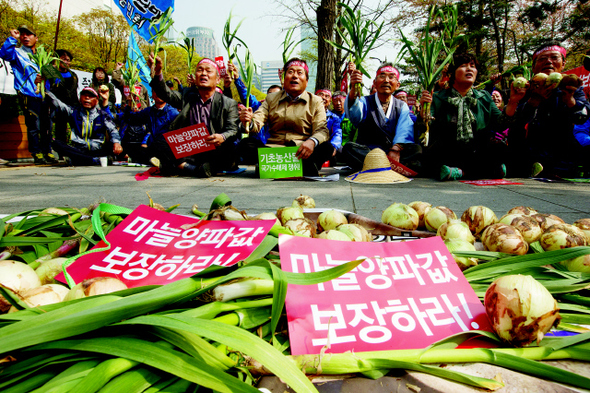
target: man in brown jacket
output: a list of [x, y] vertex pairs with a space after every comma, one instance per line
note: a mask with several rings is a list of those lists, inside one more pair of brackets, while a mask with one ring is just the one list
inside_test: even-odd
[[[309, 79], [308, 67], [304, 60], [293, 58], [284, 65], [283, 72], [284, 77], [283, 91], [269, 94], [259, 109], [253, 115], [251, 107], [240, 110], [240, 119], [243, 125], [249, 124], [248, 133], [258, 133], [266, 123], [270, 134], [266, 147], [281, 146], [299, 146], [296, 156], [303, 161], [303, 173], [307, 176], [316, 176], [323, 163], [331, 158], [333, 149], [329, 141], [329, 133], [327, 127], [325, 107], [321, 98], [305, 90]], [[251, 150], [264, 146], [261, 142], [250, 146]]]

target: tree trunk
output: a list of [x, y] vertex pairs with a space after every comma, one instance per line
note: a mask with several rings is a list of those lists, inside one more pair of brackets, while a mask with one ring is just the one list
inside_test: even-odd
[[336, 0], [322, 0], [320, 6], [316, 9], [316, 13], [318, 30], [318, 56], [316, 82], [315, 90], [325, 88], [332, 89], [332, 78], [334, 70], [334, 48], [325, 40], [333, 40], [336, 9]]

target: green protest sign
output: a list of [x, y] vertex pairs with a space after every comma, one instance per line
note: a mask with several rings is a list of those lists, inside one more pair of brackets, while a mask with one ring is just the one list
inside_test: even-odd
[[291, 146], [289, 147], [259, 148], [258, 150], [260, 178], [278, 178], [299, 177], [303, 177], [302, 162], [295, 155], [298, 148], [297, 146]]

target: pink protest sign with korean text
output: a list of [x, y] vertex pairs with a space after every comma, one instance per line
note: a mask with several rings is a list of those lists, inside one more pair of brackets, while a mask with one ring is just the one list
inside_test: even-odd
[[[105, 237], [111, 245], [110, 250], [88, 254], [79, 258], [67, 270], [76, 283], [91, 277], [109, 276], [120, 278], [129, 288], [145, 285], [161, 285], [192, 276], [211, 265], [230, 266], [248, 257], [261, 242], [273, 225], [273, 221], [200, 221], [195, 218], [177, 215], [161, 211], [142, 205], [135, 210]], [[59, 281], [64, 281], [63, 273], [56, 277]], [[95, 247], [105, 247], [105, 243], [101, 241]]]
[[279, 242], [282, 269], [289, 272], [317, 272], [353, 260], [366, 258], [364, 262], [352, 271], [326, 283], [305, 286], [289, 284], [286, 301], [291, 351], [292, 355], [309, 354], [319, 354], [324, 346], [329, 345], [327, 352], [335, 353], [384, 350], [424, 348], [433, 343], [454, 334], [471, 330], [491, 330], [482, 304], [439, 237], [403, 242], [382, 243], [337, 241], [280, 235]]
[[193, 125], [180, 129], [168, 132], [163, 135], [166, 141], [170, 147], [176, 158], [180, 158], [215, 149], [215, 146], [205, 141], [205, 138], [210, 135], [208, 130], [205, 124], [200, 123], [200, 124]]

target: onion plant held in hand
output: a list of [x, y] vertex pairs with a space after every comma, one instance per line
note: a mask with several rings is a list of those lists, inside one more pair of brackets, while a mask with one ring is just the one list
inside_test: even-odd
[[[400, 30], [402, 46], [399, 56], [400, 59], [407, 54], [413, 64], [417, 69], [419, 81], [422, 88], [430, 92], [432, 91], [445, 66], [452, 60], [453, 54], [464, 35], [457, 35], [458, 17], [457, 5], [440, 8], [433, 4], [430, 8], [428, 19], [421, 35], [416, 43], [407, 38], [404, 33]], [[423, 120], [426, 124], [426, 131], [421, 136], [421, 140], [424, 146], [428, 146], [429, 134], [430, 111], [431, 103], [425, 103], [421, 111]], [[437, 18], [440, 22], [441, 32], [437, 37], [430, 34], [431, 25]]]
[[[38, 68], [44, 77], [47, 77], [45, 70], [47, 66], [51, 66], [51, 65], [55, 60], [59, 60], [59, 58], [54, 56], [52, 53], [45, 50], [44, 45], [40, 45], [36, 50], [35, 54], [27, 54], [31, 60]], [[37, 84], [36, 93], [41, 93], [42, 97], [45, 97], [45, 86], [43, 82]], [[29, 66], [28, 66], [28, 68], [34, 68]]]
[[[151, 20], [148, 30], [150, 34], [149, 42], [154, 44], [153, 52], [155, 56], [158, 56], [163, 44], [166, 40], [165, 35], [172, 26], [174, 22], [171, 17], [173, 12], [173, 8], [169, 7], [166, 11], [157, 18]], [[166, 69], [166, 53], [163, 49], [163, 56], [162, 60], [163, 68]], [[153, 74], [153, 67], [152, 72]]]
[[135, 106], [137, 102], [137, 99], [141, 99], [135, 91], [135, 85], [140, 82], [140, 74], [139, 70], [137, 66], [137, 60], [134, 61], [130, 59], [127, 59], [127, 67], [121, 70], [121, 75], [125, 85], [129, 87], [129, 92], [131, 99], [132, 105]]
[[237, 36], [237, 32], [244, 20], [244, 19], [241, 20], [232, 32], [231, 27], [231, 21], [233, 17], [231, 10], [228, 18], [225, 23], [222, 38], [223, 45], [227, 52], [228, 56], [228, 65], [236, 57], [236, 53], [237, 45], [234, 46], [232, 51], [232, 45], [234, 40], [238, 41], [246, 47], [248, 46]]
[[189, 75], [192, 71], [192, 63], [195, 53], [195, 39], [186, 37], [183, 32], [181, 36], [182, 41], [175, 44], [182, 48], [186, 52], [186, 56]]
[[[293, 39], [293, 34], [296, 27], [297, 26], [293, 26], [288, 29], [285, 37], [282, 43], [283, 48], [282, 55], [283, 64], [287, 63], [296, 47], [308, 38], [304, 38], [296, 42]], [[280, 74], [281, 84], [283, 81], [283, 77], [282, 70], [280, 70]]]
[[[348, 5], [339, 2], [338, 5], [343, 7], [344, 13], [338, 18], [338, 22], [343, 26], [345, 33], [338, 29], [336, 30], [342, 40], [342, 44], [327, 40], [331, 45], [348, 53], [352, 56], [356, 69], [360, 70], [366, 77], [370, 78], [369, 74], [362, 64], [380, 36], [384, 21], [378, 26], [374, 21], [370, 20], [363, 21], [359, 10], [355, 13]], [[358, 84], [355, 88], [355, 93], [357, 97], [361, 95], [362, 91], [362, 84]]]
[[[245, 106], [249, 108], [250, 97], [252, 86], [256, 73], [256, 65], [252, 58], [251, 53], [246, 46], [246, 50], [244, 62], [238, 60], [238, 64], [240, 69], [241, 75], [247, 89]], [[249, 121], [246, 125], [246, 129], [249, 129]]]

